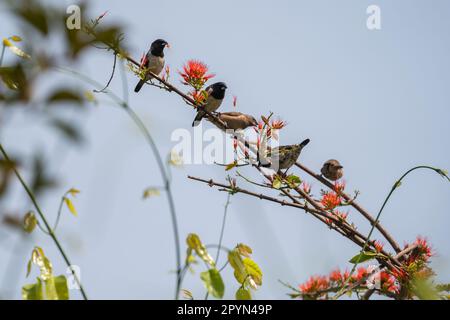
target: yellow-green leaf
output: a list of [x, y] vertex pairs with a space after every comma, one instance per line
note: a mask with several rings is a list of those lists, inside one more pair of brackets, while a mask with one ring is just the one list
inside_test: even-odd
[[225, 167], [225, 171], [228, 171], [237, 166], [237, 162], [235, 161], [229, 164]]
[[23, 40], [22, 39], [20, 36], [14, 35], [9, 38], [15, 42], [19, 42]]
[[228, 260], [230, 264], [234, 270], [234, 275], [237, 281], [241, 284], [244, 282], [247, 275], [243, 261], [239, 253], [236, 248], [235, 250], [231, 250], [228, 254]]
[[236, 296], [236, 300], [250, 300], [252, 299], [250, 290], [246, 289], [242, 287], [241, 287], [236, 291], [235, 298]]
[[26, 213], [26, 214], [24, 217], [23, 226], [24, 230], [28, 233], [31, 233], [35, 228], [37, 224], [37, 219], [35, 215], [31, 210], [30, 212]]
[[159, 196], [160, 194], [160, 190], [156, 188], [148, 188], [144, 190], [143, 194], [143, 198], [145, 199], [149, 198], [153, 196]]
[[182, 295], [183, 293], [183, 298], [186, 299], [190, 300], [194, 300], [194, 298], [192, 294], [189, 290], [183, 289], [181, 289]]
[[217, 298], [221, 298], [223, 297], [225, 288], [224, 283], [220, 274], [218, 270], [214, 268], [201, 273], [200, 276], [204, 283], [206, 288], [211, 295]]
[[81, 192], [77, 189], [73, 188], [72, 188], [66, 192], [69, 193], [74, 197]]
[[247, 273], [248, 273], [258, 286], [262, 286], [262, 277], [263, 275], [261, 270], [257, 263], [253, 261], [253, 260], [249, 258], [245, 258], [243, 261]]
[[64, 200], [66, 204], [66, 205], [71, 213], [75, 216], [77, 216], [77, 212], [71, 200], [70, 199], [65, 197]]
[[276, 178], [277, 179], [274, 179], [272, 183], [272, 187], [276, 189], [280, 189], [282, 185], [282, 183], [280, 179]]
[[41, 247], [35, 247], [32, 252], [31, 259], [32, 262], [37, 265], [40, 269], [40, 275], [43, 281], [44, 280], [45, 280], [51, 277], [52, 277], [52, 265], [50, 261], [45, 255]]
[[3, 41], [3, 45], [7, 47], [11, 52], [20, 57], [26, 59], [30, 59], [31, 57], [30, 55], [26, 53], [16, 46], [8, 39], [4, 38]]
[[199, 257], [208, 264], [212, 267], [215, 267], [215, 263], [212, 257], [208, 253], [206, 248], [203, 244], [198, 236], [198, 235], [192, 233], [190, 234], [189, 234], [186, 240], [188, 247], [196, 252]]
[[178, 153], [176, 151], [172, 150], [169, 157], [168, 163], [173, 166], [178, 167], [182, 167], [183, 165], [183, 160], [182, 156]]
[[22, 288], [22, 299], [25, 300], [43, 300], [43, 289], [41, 280], [37, 277], [37, 283], [33, 284], [24, 285]]
[[44, 297], [48, 300], [67, 300], [69, 299], [69, 295], [66, 276], [65, 278], [64, 274], [59, 276], [50, 278], [45, 281], [45, 293], [46, 297]]
[[242, 256], [249, 257], [252, 253], [252, 249], [248, 246], [244, 244], [240, 243], [236, 247], [238, 251]]

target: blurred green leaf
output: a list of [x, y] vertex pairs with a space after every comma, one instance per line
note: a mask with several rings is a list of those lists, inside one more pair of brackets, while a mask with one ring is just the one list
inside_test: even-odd
[[22, 287], [22, 299], [25, 300], [43, 300], [44, 295], [43, 294], [43, 289], [41, 280], [37, 277], [37, 282], [34, 284], [29, 284]]
[[252, 249], [248, 246], [244, 244], [240, 243], [236, 247], [241, 256], [249, 257], [252, 253]]
[[68, 102], [78, 104], [80, 105], [83, 104], [83, 97], [77, 92], [70, 89], [66, 89], [62, 88], [63, 89], [58, 89], [54, 92], [48, 96], [46, 100], [47, 104], [52, 104], [57, 103]]
[[68, 140], [75, 143], [80, 144], [83, 140], [83, 138], [78, 128], [74, 125], [66, 121], [58, 119], [52, 119], [50, 123], [50, 125], [54, 127], [56, 129]]
[[17, 65], [10, 67], [0, 67], [0, 76], [3, 82], [9, 89], [24, 92], [27, 87], [27, 81], [26, 76], [21, 65], [17, 63]]
[[77, 216], [77, 212], [75, 206], [74, 207], [72, 200], [66, 197], [65, 196], [64, 201], [65, 203], [70, 212], [75, 216]]
[[236, 292], [235, 296], [236, 300], [250, 300], [252, 299], [250, 290], [248, 290], [242, 287], [240, 287]]
[[157, 188], [152, 187], [145, 189], [143, 193], [143, 198], [146, 199], [155, 196], [159, 196], [160, 194], [160, 190]]
[[69, 295], [66, 276], [65, 278], [64, 274], [59, 276], [50, 278], [45, 281], [45, 291], [46, 299], [49, 300], [67, 300], [69, 299]]
[[212, 267], [215, 267], [215, 263], [212, 257], [208, 253], [206, 248], [203, 244], [198, 236], [198, 235], [192, 233], [190, 234], [189, 234], [186, 240], [188, 247], [196, 252], [199, 257], [208, 264]]
[[272, 183], [272, 187], [276, 189], [280, 189], [282, 187], [282, 183], [280, 179], [279, 178], [275, 178]]
[[206, 288], [211, 295], [217, 298], [222, 298], [224, 294], [225, 288], [224, 283], [220, 274], [218, 270], [214, 268], [201, 273], [200, 276], [204, 283]]
[[49, 31], [49, 26], [47, 14], [48, 11], [37, 1], [29, 0], [24, 0], [22, 1], [18, 1], [13, 11], [21, 20], [27, 23], [33, 27], [37, 30], [45, 35], [47, 35]]
[[31, 212], [26, 213], [24, 217], [23, 226], [24, 230], [28, 233], [31, 233], [35, 228], [37, 224], [37, 219], [34, 213], [35, 212], [29, 211]]

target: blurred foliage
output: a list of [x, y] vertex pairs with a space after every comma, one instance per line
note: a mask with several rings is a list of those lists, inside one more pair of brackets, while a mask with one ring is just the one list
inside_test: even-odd
[[35, 247], [32, 252], [32, 254], [27, 266], [27, 276], [29, 275], [33, 264], [39, 267], [40, 275], [37, 279], [36, 283], [28, 284], [22, 287], [22, 298], [25, 300], [69, 300], [69, 295], [67, 281], [66, 277], [64, 275], [56, 276], [53, 275], [53, 268], [51, 262], [45, 255], [41, 247]]

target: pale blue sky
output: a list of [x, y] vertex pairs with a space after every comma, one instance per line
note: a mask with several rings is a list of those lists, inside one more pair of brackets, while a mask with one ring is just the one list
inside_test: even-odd
[[[359, 202], [375, 214], [395, 180], [413, 165], [425, 164], [450, 169], [448, 141], [450, 112], [450, 47], [448, 40], [450, 5], [448, 1], [329, 1], [206, 1], [91, 1], [91, 17], [109, 9], [106, 21], [123, 21], [131, 54], [137, 59], [155, 38], [165, 38], [172, 46], [165, 58], [172, 68], [174, 84], [179, 84], [175, 72], [187, 59], [194, 58], [207, 62], [218, 81], [225, 81], [230, 89], [222, 110], [231, 110], [231, 95], [238, 95], [238, 110], [258, 116], [272, 111], [290, 124], [283, 131], [282, 143], [297, 143], [307, 137], [312, 140], [300, 158], [304, 164], [317, 171], [325, 160], [336, 157], [344, 165], [348, 190], [360, 190]], [[88, 142], [81, 148], [64, 149], [51, 160], [55, 171], [64, 177], [62, 185], [41, 200], [44, 210], [54, 217], [61, 193], [73, 186], [83, 191], [76, 200], [79, 216], [75, 218], [66, 213], [58, 232], [74, 263], [81, 266], [83, 282], [90, 298], [172, 298], [174, 289], [174, 248], [166, 196], [143, 201], [141, 197], [144, 187], [161, 184], [154, 157], [124, 112], [108, 105], [87, 108], [81, 115], [75, 112], [65, 114], [80, 120]], [[284, 299], [288, 290], [278, 283], [278, 279], [296, 285], [314, 274], [326, 273], [337, 267], [351, 267], [347, 262], [359, 249], [303, 212], [239, 195], [232, 197], [223, 245], [230, 247], [241, 241], [254, 249], [254, 257], [264, 272], [264, 284], [254, 297]], [[407, 178], [385, 209], [381, 221], [399, 242], [413, 241], [417, 235], [427, 236], [437, 252], [432, 264], [440, 281], [450, 282], [449, 211], [449, 184], [432, 172], [418, 171]], [[217, 243], [226, 195], [187, 179], [188, 174], [223, 181], [226, 174], [220, 166], [191, 165], [173, 171], [173, 188], [182, 239], [190, 232], [198, 233], [205, 243]], [[129, 72], [130, 104], [144, 119], [164, 155], [173, 147], [169, 136], [175, 128], [189, 128], [195, 114], [175, 96], [154, 88], [144, 87], [138, 95], [131, 91], [137, 79]], [[41, 149], [56, 150], [59, 144], [41, 119], [22, 111], [3, 128], [1, 140], [8, 150], [26, 153]], [[18, 282], [10, 279], [5, 266], [17, 235], [7, 231], [8, 237], [0, 247], [0, 281], [15, 285], [2, 293], [8, 297], [20, 298], [20, 286], [31, 280], [25, 278], [26, 263], [33, 244], [42, 246], [60, 274], [64, 266], [52, 242], [37, 232], [17, 257], [17, 267], [22, 269]], [[75, 68], [101, 82], [107, 81], [112, 63], [111, 56], [102, 51], [91, 50]], [[370, 31], [366, 28], [366, 9], [372, 3], [381, 7], [382, 30]], [[191, 290], [196, 298], [203, 298], [204, 292], [198, 273], [202, 270], [199, 264], [196, 275], [188, 275], [183, 287]], [[77, 88], [91, 88], [64, 76], [49, 72], [48, 86], [62, 80]], [[25, 211], [24, 194], [17, 185], [9, 207]], [[224, 273], [227, 298], [232, 298], [238, 286], [229, 270]], [[0, 12], [2, 37], [19, 32], [3, 19], [6, 12]], [[349, 216], [367, 233], [368, 227], [352, 209]], [[119, 73], [110, 88], [122, 94]], [[313, 183], [317, 195], [320, 185], [300, 172], [302, 178]], [[242, 169], [247, 175], [257, 178], [251, 169]], [[70, 1], [57, 1], [61, 5], [74, 3]]]

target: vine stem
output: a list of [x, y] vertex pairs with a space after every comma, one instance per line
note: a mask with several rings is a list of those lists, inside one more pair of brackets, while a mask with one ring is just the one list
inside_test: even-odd
[[[222, 244], [224, 233], [226, 222], [227, 215], [228, 209], [230, 202], [231, 194], [232, 193], [228, 192], [227, 197], [226, 203], [225, 203], [223, 216], [222, 221], [221, 228], [217, 250], [215, 260], [216, 265], [218, 265], [218, 259], [219, 259], [222, 246]], [[209, 292], [207, 292], [205, 298], [205, 300], [207, 300], [209, 295]]]
[[71, 266], [72, 265], [69, 259], [57, 237], [53, 230], [51, 228], [36, 199], [33, 193], [25, 182], [20, 174], [12, 163], [9, 157], [2, 144], [0, 142], [0, 151], [7, 162], [11, 164], [14, 172], [21, 184], [25, 190], [37, 211], [46, 228], [49, 235], [52, 239], [56, 245], [65, 262], [71, 271], [71, 272], [79, 287], [84, 300], [88, 300], [87, 296], [83, 287], [80, 280]]
[[349, 282], [352, 276], [355, 271], [357, 266], [360, 262], [363, 253], [366, 249], [371, 236], [380, 218], [381, 214], [392, 195], [395, 190], [401, 185], [401, 181], [410, 173], [418, 169], [427, 169], [432, 170], [444, 177], [449, 181], [450, 181], [449, 177], [442, 170], [429, 166], [424, 165], [420, 165], [412, 168], [407, 171], [395, 182], [387, 196], [384, 201], [375, 219], [375, 223], [373, 224], [371, 228], [364, 244], [356, 261], [353, 266], [349, 275], [342, 287], [339, 291], [332, 299], [335, 300], [345, 294], [345, 289]]
[[[180, 240], [178, 222], [173, 194], [171, 189], [170, 180], [165, 168], [161, 155], [151, 134], [143, 122], [140, 118], [129, 105], [127, 101], [122, 99], [107, 88], [104, 88], [102, 92], [106, 94], [119, 106], [126, 111], [126, 112], [138, 128], [146, 140], [152, 151], [156, 159], [158, 167], [162, 177], [165, 191], [166, 191], [169, 207], [175, 243], [176, 265], [176, 288], [175, 299], [178, 299], [181, 285], [181, 257]], [[60, 67], [56, 67], [55, 69], [61, 72], [67, 73], [96, 87], [102, 89], [103, 87], [101, 84], [87, 76], [74, 70]], [[127, 87], [123, 81], [123, 88], [125, 100], [128, 96], [127, 91]]]

